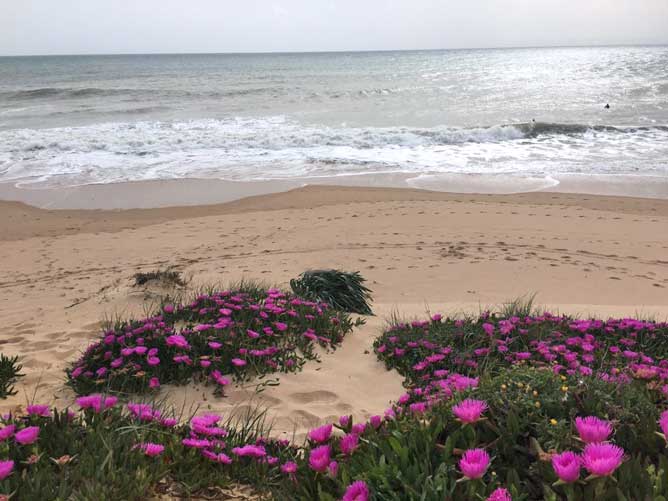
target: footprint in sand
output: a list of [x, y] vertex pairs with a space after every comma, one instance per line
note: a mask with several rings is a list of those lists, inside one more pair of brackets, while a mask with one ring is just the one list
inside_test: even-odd
[[328, 404], [333, 403], [339, 400], [338, 395], [332, 392], [323, 390], [319, 391], [294, 393], [288, 396], [294, 402], [302, 404]]

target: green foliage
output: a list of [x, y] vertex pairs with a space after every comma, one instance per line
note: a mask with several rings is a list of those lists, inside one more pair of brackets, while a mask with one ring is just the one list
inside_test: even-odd
[[18, 362], [19, 358], [18, 356], [8, 357], [3, 354], [0, 354], [0, 398], [4, 399], [8, 396], [15, 395], [14, 385], [19, 377], [24, 376], [20, 372], [22, 367]]
[[293, 291], [296, 295], [313, 301], [322, 301], [341, 311], [349, 312], [367, 315], [373, 315], [369, 303], [372, 299], [370, 289], [364, 286], [365, 279], [357, 272], [345, 272], [337, 270], [311, 270], [303, 273], [296, 279], [291, 280], [290, 284]]
[[[21, 446], [11, 441], [0, 442], [0, 453], [3, 459], [15, 461], [14, 472], [0, 483], [0, 494], [15, 493], [12, 499], [29, 500], [104, 500], [111, 499], [134, 500], [148, 499], [160, 480], [168, 481], [172, 490], [186, 497], [206, 488], [227, 486], [231, 483], [242, 482], [266, 490], [280, 473], [277, 466], [237, 461], [230, 465], [222, 465], [206, 460], [197, 450], [184, 447], [180, 441], [190, 435], [187, 424], [169, 428], [156, 421], [138, 421], [120, 407], [115, 407], [97, 414], [89, 410], [75, 416], [64, 410], [49, 417], [27, 416], [10, 420], [19, 428], [30, 426], [40, 426], [39, 438], [34, 444]], [[225, 450], [262, 440], [268, 453], [285, 461], [293, 457], [293, 450], [272, 441], [263, 440], [270, 432], [263, 412], [250, 411], [237, 420], [231, 419], [221, 425], [230, 431], [225, 438]], [[147, 457], [136, 445], [145, 441], [164, 445], [164, 450], [158, 457]]]
[[179, 271], [167, 269], [163, 270], [162, 269], [149, 272], [142, 272], [136, 273], [133, 277], [135, 286], [142, 286], [152, 282], [158, 282], [163, 285], [169, 285], [182, 287], [186, 285], [186, 282]]

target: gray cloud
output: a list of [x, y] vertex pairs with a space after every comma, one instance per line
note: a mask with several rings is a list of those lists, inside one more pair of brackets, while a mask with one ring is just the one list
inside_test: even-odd
[[292, 51], [411, 49], [512, 46], [668, 43], [668, 0], [188, 0], [0, 0], [0, 55], [104, 53]]

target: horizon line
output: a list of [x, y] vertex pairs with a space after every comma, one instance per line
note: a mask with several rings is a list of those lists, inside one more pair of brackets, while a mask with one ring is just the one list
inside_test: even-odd
[[428, 52], [480, 50], [503, 50], [536, 49], [583, 48], [644, 47], [668, 47], [668, 41], [661, 43], [628, 43], [610, 44], [606, 43], [598, 44], [575, 44], [553, 45], [516, 45], [489, 47], [463, 47], [441, 48], [411, 49], [365, 49], [307, 50], [264, 51], [196, 52], [134, 52], [100, 53], [89, 52], [83, 53], [59, 53], [37, 54], [0, 54], [0, 58], [59, 57], [95, 57], [118, 56], [155, 56], [198, 55], [285, 55], [308, 54], [331, 54], [409, 52]]

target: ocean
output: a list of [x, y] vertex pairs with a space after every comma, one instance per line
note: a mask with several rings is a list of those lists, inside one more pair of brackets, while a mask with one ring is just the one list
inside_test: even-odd
[[530, 179], [532, 188], [550, 187], [563, 175], [645, 178], [668, 182], [668, 46], [643, 47], [557, 48], [337, 53], [14, 57], [0, 59], [0, 181], [34, 188], [146, 180], [190, 178], [243, 181], [354, 176], [362, 174], [403, 174], [418, 187], [421, 181], [448, 175], [487, 175], [514, 190]]

